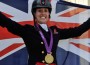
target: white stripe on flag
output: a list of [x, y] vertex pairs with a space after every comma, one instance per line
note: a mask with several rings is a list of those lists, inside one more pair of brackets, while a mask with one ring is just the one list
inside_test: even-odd
[[15, 17], [11, 18], [13, 20], [18, 22], [21, 21], [26, 21], [30, 20], [31, 15], [28, 15], [28, 13], [26, 13], [20, 10], [10, 6], [6, 4], [0, 2], [0, 11], [3, 12], [4, 12]]
[[1, 60], [10, 55], [20, 50], [25, 47], [24, 43], [23, 45], [17, 48], [10, 52], [9, 52], [6, 54], [0, 57], [0, 61]]
[[[70, 42], [71, 40], [75, 42], [78, 42], [80, 40], [76, 41], [77, 40], [72, 40], [72, 38], [64, 40], [60, 40], [58, 46], [63, 49], [67, 51], [69, 51], [83, 58], [89, 62], [90, 62], [90, 53], [75, 46], [76, 45], [70, 44]], [[85, 40], [80, 39], [81, 40], [82, 40], [81, 44], [84, 43], [84, 45], [90, 46], [90, 45], [84, 42], [85, 41], [86, 41], [88, 40], [90, 43], [90, 39], [84, 39]]]
[[16, 44], [20, 43], [19, 44], [21, 43], [24, 43], [22, 39], [23, 38], [10, 38], [12, 39], [8, 39], [0, 40], [0, 51], [1, 51], [11, 45], [15, 43], [18, 43]]

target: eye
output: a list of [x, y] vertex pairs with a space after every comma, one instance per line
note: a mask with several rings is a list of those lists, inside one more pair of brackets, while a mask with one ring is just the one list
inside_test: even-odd
[[48, 12], [48, 9], [43, 10], [46, 12]]
[[42, 10], [40, 9], [36, 10], [39, 12], [42, 12]]

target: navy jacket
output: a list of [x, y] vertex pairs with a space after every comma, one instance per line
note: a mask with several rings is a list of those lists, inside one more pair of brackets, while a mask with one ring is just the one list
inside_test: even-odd
[[[22, 37], [22, 38], [24, 41], [27, 48], [27, 49], [29, 56], [28, 65], [35, 65], [36, 62], [43, 62], [46, 54], [47, 54], [44, 43], [43, 42], [42, 38], [41, 38], [39, 33], [38, 32], [35, 27], [27, 24], [23, 26], [14, 21], [13, 21], [10, 19], [6, 17], [0, 13], [0, 26], [5, 27], [9, 30], [8, 31], [12, 33], [21, 37]], [[90, 27], [90, 19], [89, 19], [81, 25], [77, 27], [74, 28], [64, 29], [57, 28], [56, 26], [51, 26], [50, 29], [52, 30], [53, 34], [53, 38], [54, 40], [52, 50], [52, 56], [53, 54], [55, 61], [54, 59], [54, 63], [58, 63], [56, 61], [56, 53], [57, 45], [59, 40], [64, 39], [71, 38], [79, 36], [89, 29]], [[44, 35], [47, 40], [47, 41], [49, 45], [50, 39], [50, 31], [46, 32], [45, 30], [40, 27], [40, 28], [42, 31]], [[56, 31], [56, 32], [54, 31], [55, 29]]]

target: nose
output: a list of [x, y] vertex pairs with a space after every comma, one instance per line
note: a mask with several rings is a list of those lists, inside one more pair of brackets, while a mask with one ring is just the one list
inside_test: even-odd
[[43, 11], [40, 13], [44, 14], [47, 12]]

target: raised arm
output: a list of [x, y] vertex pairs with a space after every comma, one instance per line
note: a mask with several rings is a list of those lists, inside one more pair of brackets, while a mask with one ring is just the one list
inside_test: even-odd
[[59, 33], [59, 37], [60, 39], [64, 39], [76, 37], [81, 35], [86, 31], [90, 29], [90, 17], [88, 20], [79, 26], [74, 28], [65, 29], [61, 29], [57, 28], [57, 30]]
[[13, 21], [5, 16], [0, 12], [0, 26], [5, 27], [9, 30], [8, 31], [16, 35], [21, 36], [22, 36], [24, 30], [23, 26], [14, 21]]

